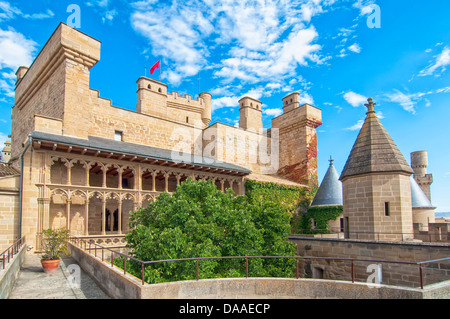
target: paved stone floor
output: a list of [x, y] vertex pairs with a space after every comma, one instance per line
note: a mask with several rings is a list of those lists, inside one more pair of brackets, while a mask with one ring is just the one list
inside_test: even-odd
[[43, 271], [40, 261], [40, 255], [32, 253], [26, 253], [21, 270], [9, 298], [12, 299], [110, 299], [86, 273], [81, 269], [73, 258], [69, 257], [62, 258], [61, 262], [56, 272], [48, 274]]

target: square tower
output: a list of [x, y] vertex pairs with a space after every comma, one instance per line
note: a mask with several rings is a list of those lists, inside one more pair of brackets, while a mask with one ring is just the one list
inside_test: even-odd
[[346, 238], [373, 239], [401, 241], [413, 238], [413, 224], [411, 198], [411, 187], [410, 178], [412, 171], [402, 154], [375, 114], [373, 108], [375, 104], [369, 97], [367, 106], [369, 110], [340, 177], [343, 187], [343, 209], [344, 225]]
[[299, 92], [294, 92], [283, 98], [283, 114], [272, 119], [272, 127], [271, 132], [273, 141], [275, 134], [278, 134], [279, 142], [279, 167], [278, 174], [290, 180], [307, 185], [318, 186], [317, 169], [317, 135], [316, 128], [322, 125], [321, 109], [308, 104], [299, 105]]
[[240, 114], [239, 127], [245, 130], [256, 132], [260, 132], [263, 128], [262, 119], [262, 112], [261, 108], [262, 102], [258, 100], [246, 96], [239, 100], [239, 108]]

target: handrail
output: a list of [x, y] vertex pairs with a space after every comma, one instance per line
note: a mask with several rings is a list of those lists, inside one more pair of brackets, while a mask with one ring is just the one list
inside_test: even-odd
[[[426, 234], [411, 232], [404, 233], [402, 232], [386, 232], [380, 231], [376, 232], [364, 231], [347, 231], [343, 230], [339, 227], [331, 227], [327, 229], [292, 229], [296, 232], [291, 234], [292, 236], [301, 235], [338, 235], [343, 234], [356, 235], [356, 238], [350, 238], [353, 239], [359, 239], [360, 235], [376, 235], [378, 241], [380, 239], [380, 235], [401, 235], [403, 240], [405, 235], [416, 236], [416, 235], [421, 237], [419, 238], [428, 237], [430, 243], [433, 236], [441, 238], [435, 242], [450, 242], [450, 233], [431, 232], [427, 231]], [[447, 237], [447, 241], [443, 239]]]
[[[90, 253], [93, 249], [95, 257], [97, 257], [97, 247], [101, 248], [102, 252], [102, 261], [104, 261], [104, 250], [111, 251], [111, 267], [114, 267], [114, 254], [124, 257], [124, 276], [126, 273], [126, 260], [129, 259], [141, 263], [141, 279], [142, 285], [145, 285], [144, 277], [145, 265], [168, 262], [189, 261], [196, 261], [197, 272], [196, 279], [199, 280], [199, 260], [232, 259], [246, 259], [246, 278], [248, 278], [248, 259], [296, 259], [296, 278], [299, 279], [299, 260], [326, 260], [349, 261], [351, 262], [351, 271], [352, 283], [355, 282], [354, 262], [361, 262], [388, 263], [396, 264], [411, 265], [419, 266], [420, 289], [423, 289], [423, 274], [422, 265], [434, 262], [450, 260], [450, 257], [443, 258], [439, 259], [422, 261], [418, 262], [386, 260], [376, 259], [352, 258], [330, 257], [298, 256], [226, 256], [204, 257], [196, 257], [173, 259], [150, 261], [143, 261], [127, 254], [115, 251], [110, 248], [91, 242], [87, 243], [85, 239], [73, 236], [69, 240], [73, 242], [84, 243], [84, 249]], [[78, 246], [83, 249], [82, 244]], [[94, 245], [94, 248], [90, 247]]]
[[[14, 256], [14, 254], [17, 254], [22, 246], [26, 242], [25, 237], [24, 235], [23, 237], [22, 237], [16, 241], [10, 246], [0, 254], [0, 261], [2, 262], [3, 268], [4, 270], [6, 267], [6, 260], [8, 264], [9, 264]], [[7, 256], [7, 261], [6, 258], [6, 254]]]

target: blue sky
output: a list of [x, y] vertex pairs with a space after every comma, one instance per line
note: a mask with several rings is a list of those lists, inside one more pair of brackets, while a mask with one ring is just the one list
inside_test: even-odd
[[[328, 159], [332, 154], [336, 169], [341, 172], [365, 116], [364, 104], [367, 97], [375, 98], [377, 114], [409, 163], [412, 151], [428, 150], [428, 172], [433, 174], [432, 201], [438, 212], [450, 211], [450, 128], [448, 124], [450, 93], [450, 1], [384, 0], [213, 1], [99, 0], [84, 1], [62, 0], [0, 1], [0, 144], [6, 139], [11, 127], [10, 110], [13, 104], [15, 72], [18, 66], [31, 63], [59, 23], [66, 22], [72, 12], [66, 12], [69, 5], [78, 4], [81, 11], [81, 30], [102, 42], [101, 60], [91, 71], [91, 88], [99, 90], [101, 96], [112, 100], [115, 106], [136, 109], [136, 80], [157, 61], [161, 59], [161, 80], [169, 85], [169, 90], [198, 95], [199, 89], [213, 94], [213, 120], [235, 125], [238, 120], [238, 99], [246, 94], [263, 101], [263, 121], [266, 128], [271, 127], [271, 119], [281, 113], [281, 98], [294, 91], [299, 92], [303, 102], [322, 108], [323, 124], [318, 130], [319, 156], [319, 181], [323, 178], [328, 166]], [[375, 8], [379, 9], [379, 20], [374, 20]], [[371, 28], [371, 22], [380, 22], [379, 28]], [[153, 77], [159, 79], [158, 70]]]

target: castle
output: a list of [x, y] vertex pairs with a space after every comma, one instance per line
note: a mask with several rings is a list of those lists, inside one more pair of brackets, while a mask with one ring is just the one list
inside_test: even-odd
[[[161, 193], [175, 191], [178, 184], [189, 178], [212, 181], [219, 190], [231, 189], [237, 194], [244, 194], [246, 179], [306, 188], [317, 185], [317, 129], [321, 124], [321, 109], [308, 104], [299, 105], [299, 93], [293, 92], [282, 99], [284, 113], [272, 119], [272, 127], [264, 131], [262, 120], [262, 102], [249, 96], [242, 97], [237, 103], [240, 113], [239, 126], [235, 127], [218, 122], [211, 124], [212, 95], [206, 92], [200, 93], [197, 98], [168, 91], [168, 85], [147, 77], [138, 77], [136, 111], [117, 107], [89, 86], [90, 69], [100, 60], [101, 42], [61, 22], [30, 67], [18, 68], [12, 119], [11, 142], [4, 147], [3, 157], [9, 164], [0, 164], [0, 248], [6, 248], [16, 239], [26, 235], [28, 244], [39, 249], [39, 234], [43, 229], [67, 227], [72, 235], [99, 239], [102, 244], [119, 240], [128, 232], [129, 213], [139, 207], [144, 207]], [[430, 192], [432, 176], [426, 173], [427, 155], [422, 151], [411, 154], [411, 168], [376, 116], [373, 101], [369, 98], [367, 116], [341, 175], [331, 165], [312, 205], [343, 205], [343, 215], [334, 224], [346, 238], [354, 238], [354, 234], [364, 234], [365, 238], [397, 241], [428, 238], [432, 228], [449, 233], [449, 224], [435, 224]]]
[[247, 179], [304, 187], [317, 182], [317, 145], [316, 128], [321, 125], [321, 110], [311, 105], [299, 103], [299, 93], [294, 92], [282, 99], [284, 113], [272, 120], [272, 128], [263, 131], [261, 101], [246, 96], [238, 101], [240, 114], [239, 128], [220, 123], [211, 123], [211, 93], [200, 93], [197, 98], [168, 91], [167, 85], [154, 79], [140, 77], [137, 81], [137, 102], [135, 111], [116, 107], [89, 86], [90, 69], [100, 60], [101, 42], [61, 22], [32, 64], [18, 68], [12, 119], [11, 146], [7, 165], [2, 165], [0, 176], [0, 210], [3, 220], [0, 241], [0, 248], [9, 246], [13, 240], [25, 235], [30, 246], [39, 246], [38, 234], [45, 228], [67, 227], [74, 236], [121, 236], [128, 231], [129, 212], [138, 207], [143, 207], [162, 192], [173, 192], [178, 184], [189, 178], [213, 181], [220, 190], [232, 189], [237, 194], [244, 194]]

